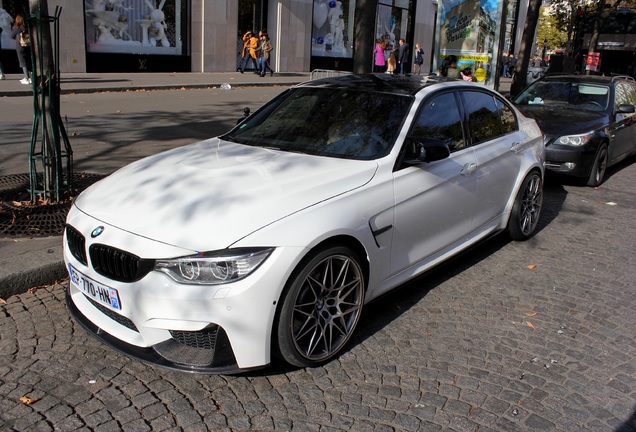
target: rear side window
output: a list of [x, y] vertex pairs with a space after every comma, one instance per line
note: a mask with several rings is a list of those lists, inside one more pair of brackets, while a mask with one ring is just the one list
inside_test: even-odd
[[412, 129], [411, 135], [423, 141], [434, 141], [448, 145], [451, 152], [459, 150], [466, 147], [461, 118], [454, 93], [446, 93], [434, 96], [424, 102]]
[[501, 100], [495, 97], [495, 102], [500, 116], [502, 128], [502, 133], [505, 134], [517, 131], [518, 129], [517, 119], [511, 107]]

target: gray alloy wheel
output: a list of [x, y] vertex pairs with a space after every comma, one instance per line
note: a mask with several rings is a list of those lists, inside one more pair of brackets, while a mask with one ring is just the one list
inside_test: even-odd
[[278, 353], [286, 362], [299, 367], [315, 366], [332, 358], [342, 349], [353, 333], [361, 315], [365, 290], [365, 278], [358, 258], [353, 251], [345, 247], [330, 247], [316, 253], [302, 264], [299, 271], [295, 273], [283, 299], [277, 324]]
[[604, 178], [606, 169], [607, 168], [609, 155], [608, 151], [608, 147], [606, 144], [602, 144], [598, 152], [592, 169], [588, 180], [587, 185], [593, 187], [599, 186], [602, 182]]
[[527, 240], [533, 235], [537, 227], [542, 206], [543, 192], [543, 184], [541, 174], [537, 171], [532, 171], [524, 180], [515, 200], [508, 224], [508, 230], [510, 237], [514, 240]]

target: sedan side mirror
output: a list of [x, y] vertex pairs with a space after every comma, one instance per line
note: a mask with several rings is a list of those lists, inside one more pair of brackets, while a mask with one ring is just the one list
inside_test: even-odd
[[634, 113], [636, 110], [633, 104], [620, 104], [618, 108], [617, 113], [625, 114], [630, 113]]
[[407, 151], [405, 159], [406, 163], [411, 165], [425, 162], [429, 163], [435, 161], [444, 159], [450, 156], [450, 150], [447, 144], [437, 140], [429, 139], [423, 139], [412, 137], [407, 137]]
[[249, 107], [245, 107], [243, 111], [244, 111], [244, 114], [242, 118], [240, 118], [237, 120], [237, 124], [241, 123], [244, 120], [250, 115], [251, 111]]

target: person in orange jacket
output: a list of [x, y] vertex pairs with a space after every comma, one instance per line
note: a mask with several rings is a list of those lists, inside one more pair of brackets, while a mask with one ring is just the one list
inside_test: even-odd
[[243, 59], [239, 71], [243, 74], [248, 62], [251, 58], [254, 70], [254, 73], [258, 73], [257, 58], [257, 54], [256, 50], [258, 46], [258, 39], [252, 31], [248, 31], [243, 35], [242, 39], [244, 44], [243, 46], [242, 57]]

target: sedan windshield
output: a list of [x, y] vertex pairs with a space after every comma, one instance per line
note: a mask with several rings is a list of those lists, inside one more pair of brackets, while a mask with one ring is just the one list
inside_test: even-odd
[[527, 105], [566, 106], [570, 108], [597, 111], [604, 111], [608, 108], [610, 90], [609, 86], [596, 84], [566, 81], [538, 81], [524, 91], [514, 102], [518, 105]]
[[248, 145], [279, 149], [279, 150], [331, 157], [365, 160], [370, 160], [386, 156], [390, 151], [413, 100], [412, 96], [398, 95], [347, 89], [299, 87], [284, 93], [250, 117], [239, 126], [221, 138], [230, 141]]

